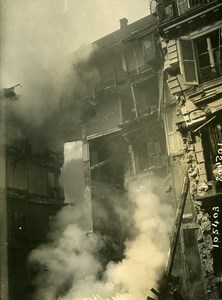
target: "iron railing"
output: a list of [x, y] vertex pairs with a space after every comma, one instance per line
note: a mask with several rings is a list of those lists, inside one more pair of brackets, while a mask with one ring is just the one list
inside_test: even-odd
[[222, 76], [222, 63], [221, 63], [219, 64], [218, 64], [213, 67], [210, 66], [203, 69], [199, 70], [198, 74], [199, 76], [199, 82], [202, 83], [209, 81], [210, 81], [217, 78]]

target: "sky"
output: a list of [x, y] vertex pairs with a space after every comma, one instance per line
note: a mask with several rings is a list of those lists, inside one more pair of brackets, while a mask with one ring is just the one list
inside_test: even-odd
[[28, 77], [22, 75], [31, 73], [35, 69], [31, 67], [33, 62], [38, 64], [45, 68], [56, 62], [76, 49], [116, 30], [119, 29], [119, 19], [126, 17], [131, 23], [147, 15], [149, 10], [149, 0], [79, 0], [37, 0], [33, 1], [27, 0], [1, 0], [1, 87], [9, 87], [17, 83], [26, 84], [24, 80]]

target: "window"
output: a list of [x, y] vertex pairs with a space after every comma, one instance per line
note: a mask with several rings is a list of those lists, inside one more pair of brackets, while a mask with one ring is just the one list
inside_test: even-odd
[[170, 4], [164, 7], [162, 14], [162, 17], [163, 21], [168, 21], [172, 19], [176, 16], [175, 13], [175, 9], [173, 4], [174, 3]]
[[178, 10], [179, 15], [181, 15], [185, 13], [190, 10], [197, 8], [203, 5], [208, 3], [210, 1], [208, 0], [177, 0], [177, 4]]
[[129, 73], [131, 74], [135, 73], [136, 75], [136, 63], [133, 49], [132, 45], [127, 45], [125, 48], [124, 54], [122, 56], [122, 66], [124, 71]]
[[155, 59], [156, 58], [155, 53], [154, 37], [155, 36], [151, 35], [150, 36], [143, 40], [143, 49], [145, 62], [148, 62]]
[[11, 235], [12, 239], [17, 240], [15, 241], [20, 241], [25, 239], [26, 235], [26, 220], [25, 216], [24, 216], [20, 214], [15, 212], [11, 219]]
[[198, 38], [193, 40], [189, 39], [181, 39], [180, 42], [181, 66], [182, 73], [186, 84], [194, 84], [206, 82], [222, 76], [222, 37], [221, 28], [218, 29]]
[[186, 0], [177, 0], [177, 3], [179, 15], [183, 14], [187, 12], [189, 8], [189, 0], [188, 1]]
[[208, 34], [203, 37], [202, 37], [196, 41], [196, 49], [198, 60], [198, 69], [199, 81], [201, 82], [205, 82], [221, 76], [222, 76], [222, 41], [221, 28]]
[[47, 172], [45, 168], [39, 165], [34, 165], [36, 164], [29, 163], [28, 168], [28, 191], [29, 193], [41, 196], [47, 196]]
[[52, 172], [48, 171], [48, 187], [51, 188], [55, 188], [56, 186], [56, 176], [54, 172]]

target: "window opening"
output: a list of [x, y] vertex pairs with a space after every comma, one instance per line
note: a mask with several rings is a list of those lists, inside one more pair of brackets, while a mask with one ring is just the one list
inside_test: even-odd
[[211, 0], [177, 0], [177, 3], [179, 15], [181, 15], [185, 13], [190, 10], [197, 8], [208, 3]]
[[222, 60], [221, 62], [222, 54], [222, 37], [221, 28], [220, 28], [197, 39], [192, 40], [190, 39], [181, 39], [180, 42], [181, 55], [182, 61], [181, 68], [185, 83], [188, 84], [194, 84], [206, 82], [222, 76]]
[[198, 61], [198, 74], [200, 82], [200, 83], [212, 80], [215, 78], [222, 76], [222, 64], [221, 60], [222, 48], [222, 43], [221, 28], [217, 29], [219, 30], [214, 31], [207, 35], [206, 35], [196, 42], [196, 49]]
[[155, 52], [154, 39], [153, 35], [150, 35], [150, 36], [143, 40], [143, 44], [144, 58], [145, 62], [152, 61], [154, 58], [155, 60]]

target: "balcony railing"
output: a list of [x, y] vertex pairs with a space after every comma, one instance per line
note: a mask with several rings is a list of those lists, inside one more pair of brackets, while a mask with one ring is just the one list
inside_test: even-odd
[[199, 75], [199, 82], [202, 83], [209, 81], [210, 81], [217, 78], [222, 76], [222, 63], [220, 64], [218, 64], [213, 67], [210, 66], [200, 70], [198, 73]]

